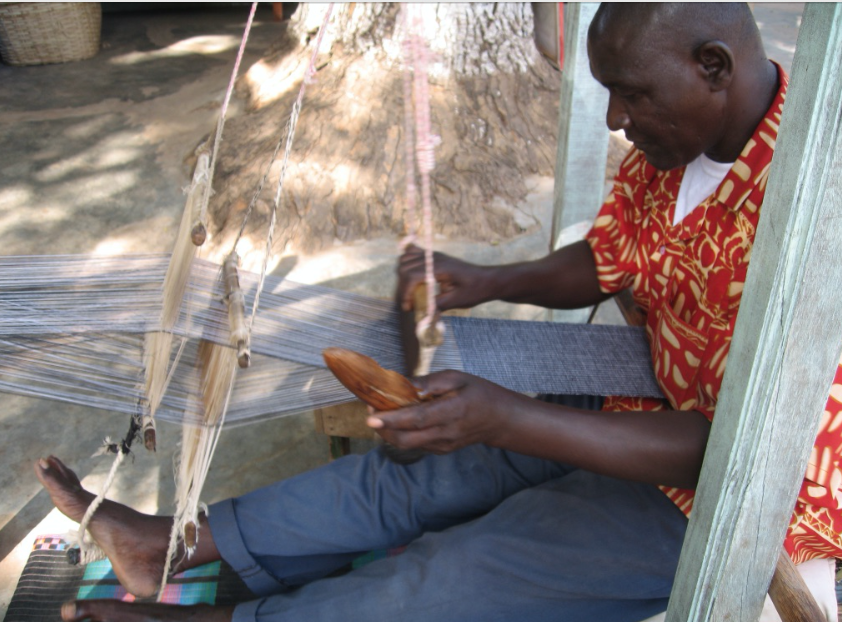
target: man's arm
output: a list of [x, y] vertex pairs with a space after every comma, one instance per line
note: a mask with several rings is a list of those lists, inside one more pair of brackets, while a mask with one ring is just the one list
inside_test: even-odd
[[[551, 308], [566, 309], [587, 307], [611, 297], [600, 290], [595, 263], [589, 244], [584, 240], [562, 248], [538, 260], [495, 266], [479, 266], [439, 253], [435, 254], [434, 267], [440, 290], [436, 300], [439, 309], [469, 308], [493, 300], [531, 304]], [[410, 310], [413, 288], [424, 280], [424, 263], [423, 250], [411, 246], [399, 261], [399, 296], [404, 310]]]
[[374, 412], [368, 422], [388, 442], [402, 449], [419, 448], [434, 453], [446, 453], [473, 443], [480, 443], [565, 463], [613, 477], [676, 487], [694, 488], [697, 482], [710, 428], [704, 415], [696, 411], [616, 412], [581, 410], [544, 402], [516, 393], [474, 376], [457, 371], [445, 371], [415, 380], [421, 389], [436, 398], [420, 405], [389, 412]]

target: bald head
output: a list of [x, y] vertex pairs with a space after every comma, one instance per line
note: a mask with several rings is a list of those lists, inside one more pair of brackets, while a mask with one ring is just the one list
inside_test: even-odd
[[760, 34], [749, 7], [746, 3], [630, 3], [603, 3], [598, 10], [589, 28], [589, 37], [598, 38], [605, 36], [618, 37], [628, 44], [654, 40], [673, 45], [690, 53], [707, 41], [718, 40], [723, 42], [736, 52], [765, 56]]
[[589, 27], [588, 48], [593, 75], [610, 91], [607, 123], [612, 130], [622, 129], [655, 167], [667, 169], [685, 165], [703, 153], [721, 162], [734, 161], [767, 110], [777, 89], [777, 73], [765, 55], [760, 34], [748, 5], [727, 3], [603, 3]]

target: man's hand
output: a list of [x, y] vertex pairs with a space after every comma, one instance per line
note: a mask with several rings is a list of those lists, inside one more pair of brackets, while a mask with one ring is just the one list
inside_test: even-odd
[[389, 443], [402, 450], [417, 449], [436, 454], [445, 454], [476, 442], [523, 454], [560, 462], [609, 476], [660, 485], [695, 488], [711, 426], [705, 416], [697, 411], [612, 412], [582, 410], [534, 399], [469, 374], [450, 370], [415, 379], [417, 387], [431, 399], [417, 405], [389, 412], [371, 411], [367, 423]]
[[370, 411], [368, 422], [387, 442], [401, 449], [422, 449], [430, 453], [444, 454], [474, 443], [494, 444], [502, 434], [508, 421], [508, 413], [515, 409], [506, 408], [506, 404], [518, 399], [518, 394], [475, 376], [458, 371], [448, 370], [413, 380], [422, 393], [434, 398], [417, 405], [389, 412]]
[[[434, 255], [434, 265], [435, 275], [440, 291], [436, 298], [437, 307], [441, 311], [458, 308], [469, 308], [489, 300], [491, 286], [490, 279], [492, 268], [475, 265], [452, 257], [437, 251]], [[412, 297], [416, 286], [425, 281], [425, 261], [424, 250], [411, 244], [400, 258], [398, 270], [398, 298], [404, 311], [412, 310], [413, 303]]]
[[[583, 240], [564, 247], [540, 259], [503, 265], [483, 266], [469, 263], [441, 253], [434, 253], [434, 270], [440, 291], [436, 298], [437, 307], [441, 311], [458, 308], [470, 308], [482, 303], [494, 300], [530, 304], [557, 309], [581, 308], [596, 304], [611, 296], [601, 291], [593, 255], [588, 242]], [[404, 312], [411, 310], [414, 290], [425, 279], [424, 250], [410, 244], [400, 259], [398, 271], [398, 299]]]

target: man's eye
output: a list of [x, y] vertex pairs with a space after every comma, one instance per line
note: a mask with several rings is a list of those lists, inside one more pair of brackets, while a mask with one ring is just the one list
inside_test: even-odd
[[629, 101], [633, 101], [638, 98], [640, 94], [638, 91], [621, 89], [619, 90], [615, 90], [616, 95], [624, 99]]

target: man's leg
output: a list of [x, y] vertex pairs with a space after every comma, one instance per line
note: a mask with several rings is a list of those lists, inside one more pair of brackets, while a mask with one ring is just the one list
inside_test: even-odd
[[439, 531], [482, 515], [516, 492], [558, 477], [571, 470], [564, 465], [483, 446], [477, 444], [443, 456], [429, 456], [411, 465], [393, 464], [379, 451], [345, 457], [328, 465], [210, 507], [208, 519], [215, 544], [224, 559], [235, 569], [254, 592], [261, 595], [275, 593], [327, 576], [364, 552], [407, 544], [428, 531]]
[[[234, 541], [219, 548], [234, 550], [226, 559], [234, 565], [245, 555], [253, 566], [259, 562], [286, 580], [276, 580], [260, 566], [255, 573], [239, 568], [252, 588], [276, 591], [286, 586], [325, 575], [365, 550], [410, 542], [426, 530], [439, 530], [482, 514], [512, 493], [570, 472], [567, 466], [481, 446], [474, 446], [446, 456], [429, 456], [415, 465], [404, 466], [392, 464], [376, 451], [364, 456], [352, 456], [300, 476], [211, 508], [211, 514], [222, 527], [203, 528], [199, 540], [200, 554], [191, 558], [189, 566], [220, 558], [213, 537]], [[135, 591], [158, 588], [172, 518], [143, 515], [108, 500], [100, 508], [90, 526], [96, 540], [105, 547], [115, 568], [126, 568], [119, 580]], [[65, 620], [195, 620], [230, 619], [230, 610], [156, 605], [145, 607], [114, 601], [79, 601], [67, 604], [62, 613]], [[55, 458], [38, 462], [35, 469], [59, 510], [78, 521], [94, 496], [83, 489], [74, 473]]]
[[427, 533], [412, 543], [402, 555], [378, 561], [342, 576], [315, 581], [296, 590], [238, 606], [234, 613], [234, 621], [315, 620], [326, 622], [356, 620], [418, 622], [436, 621], [561, 620], [568, 622], [636, 622], [666, 608], [686, 525], [686, 518], [656, 487], [611, 479], [583, 471], [577, 471], [512, 495], [483, 516], [437, 533]]
[[[172, 523], [172, 517], [147, 516], [115, 502], [105, 500], [96, 511], [88, 527], [94, 539], [110, 559], [115, 573], [121, 584], [132, 594], [144, 597], [154, 595], [158, 589], [163, 574]], [[36, 474], [57, 508], [72, 520], [81, 521], [89, 505], [96, 496], [83, 489], [77, 475], [54, 456], [46, 459], [41, 459], [34, 465]], [[204, 529], [197, 551], [188, 561], [181, 550], [175, 558], [179, 561], [174, 570], [181, 570], [219, 559], [219, 555], [213, 542], [209, 529]]]

